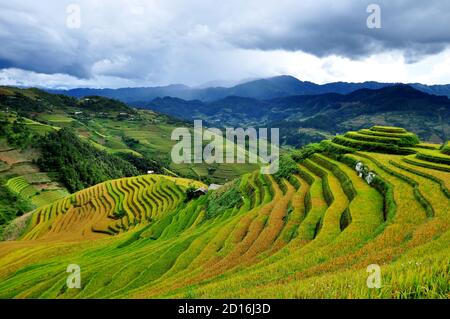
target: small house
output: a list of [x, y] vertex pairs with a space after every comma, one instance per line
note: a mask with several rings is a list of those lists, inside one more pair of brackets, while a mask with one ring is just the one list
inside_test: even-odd
[[210, 184], [208, 188], [209, 191], [217, 190], [221, 188], [223, 185], [217, 184]]
[[205, 187], [201, 187], [197, 189], [193, 192], [194, 197], [198, 197], [204, 195], [208, 193], [208, 189], [204, 188]]

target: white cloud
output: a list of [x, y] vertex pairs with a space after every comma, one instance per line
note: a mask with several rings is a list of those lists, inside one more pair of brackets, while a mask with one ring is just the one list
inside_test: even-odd
[[[232, 50], [216, 51], [211, 56], [209, 51], [197, 51], [191, 54], [183, 53], [183, 59], [175, 58], [167, 68], [177, 70], [176, 74], [166, 72], [158, 81], [154, 81], [152, 77], [146, 79], [138, 78], [126, 78], [114, 75], [115, 70], [120, 71], [129, 61], [120, 59], [113, 61], [106, 60], [98, 62], [94, 68], [98, 74], [90, 78], [82, 79], [65, 74], [47, 74], [11, 68], [0, 70], [0, 81], [1, 85], [26, 86], [43, 86], [56, 88], [92, 87], [99, 88], [110, 87], [108, 88], [163, 85], [174, 83], [189, 83], [194, 85], [203, 83], [204, 79], [218, 79], [237, 82], [244, 78], [254, 78], [290, 74], [302, 80], [306, 80], [321, 84], [325, 83], [342, 81], [351, 82], [360, 82], [367, 81], [438, 84], [450, 83], [450, 49], [412, 64], [404, 63], [404, 58], [400, 52], [392, 52], [375, 55], [358, 61], [336, 56], [321, 58], [301, 52], [246, 50]], [[201, 69], [196, 67], [202, 65]], [[221, 63], [217, 64], [218, 59]]]
[[85, 87], [100, 88], [111, 87], [113, 88], [137, 86], [138, 83], [132, 80], [118, 77], [108, 76], [97, 76], [87, 79], [81, 79], [70, 75], [58, 73], [54, 74], [46, 74], [12, 68], [0, 70], [0, 85], [13, 86], [21, 86], [47, 88], [61, 89], [80, 88]]

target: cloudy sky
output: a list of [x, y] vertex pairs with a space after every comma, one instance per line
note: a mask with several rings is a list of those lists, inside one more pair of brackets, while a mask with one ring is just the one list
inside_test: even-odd
[[[231, 83], [246, 79], [289, 74], [301, 79], [321, 83], [340, 81], [357, 82], [371, 80], [390, 82], [419, 82], [429, 84], [450, 83], [450, 1], [436, 0], [421, 1], [405, 0], [368, 1], [364, 0], [229, 0], [225, 1], [205, 0], [44, 0], [38, 1], [12, 0], [0, 2], [0, 85], [46, 86], [55, 88], [149, 86], [177, 83], [192, 85]], [[381, 28], [368, 28], [367, 20], [375, 24], [373, 11], [367, 12], [371, 3], [380, 7]]]

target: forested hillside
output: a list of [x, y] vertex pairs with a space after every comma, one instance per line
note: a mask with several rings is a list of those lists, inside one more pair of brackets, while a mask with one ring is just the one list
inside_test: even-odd
[[375, 125], [383, 125], [400, 126], [415, 132], [424, 140], [439, 143], [447, 140], [450, 135], [450, 101], [447, 97], [430, 95], [405, 85], [397, 85], [375, 90], [369, 89], [358, 90], [346, 95], [333, 93], [320, 95], [297, 95], [267, 100], [259, 100], [234, 96], [207, 103], [199, 101], [187, 101], [167, 97], [159, 98], [147, 103], [135, 104], [140, 106], [187, 120], [202, 118], [212, 126], [250, 126], [275, 127], [281, 129], [282, 143], [297, 147], [321, 140], [337, 133], [343, 133], [349, 130], [357, 130]]

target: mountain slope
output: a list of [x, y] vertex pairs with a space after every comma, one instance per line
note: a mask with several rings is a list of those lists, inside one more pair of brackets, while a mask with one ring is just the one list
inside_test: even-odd
[[443, 85], [425, 85], [417, 83], [412, 83], [414, 84], [410, 84], [410, 85], [418, 90], [422, 91], [426, 93], [431, 94], [450, 97], [450, 86], [449, 84]]
[[239, 127], [252, 125], [278, 127], [282, 129], [282, 135], [290, 138], [283, 141], [296, 146], [302, 145], [302, 137], [297, 130], [307, 128], [319, 130], [329, 134], [333, 134], [349, 130], [354, 130], [373, 125], [400, 125], [416, 133], [424, 140], [441, 143], [450, 137], [450, 100], [446, 97], [430, 95], [405, 85], [397, 85], [376, 90], [368, 89], [358, 90], [346, 95], [333, 93], [318, 95], [298, 95], [262, 101], [253, 99], [234, 96], [207, 103], [199, 101], [187, 101], [167, 97], [163, 99], [155, 99], [144, 107], [190, 121], [201, 118], [211, 125]]
[[[130, 178], [112, 181], [81, 192], [46, 208], [32, 213], [31, 222], [19, 241], [0, 243], [0, 298], [144, 298], [167, 297], [198, 298], [356, 298], [447, 298], [450, 291], [449, 253], [450, 231], [450, 173], [432, 167], [437, 163], [423, 160], [429, 167], [412, 164], [406, 159], [427, 150], [431, 158], [450, 158], [438, 150], [439, 145], [424, 145], [415, 140], [406, 141], [400, 148], [411, 155], [388, 154], [384, 152], [411, 133], [399, 128], [387, 127], [375, 127], [346, 137], [359, 145], [360, 151], [329, 141], [292, 152], [283, 162], [282, 173], [272, 176], [247, 174], [218, 190], [188, 201], [185, 194], [190, 181], [166, 178], [162, 176]], [[74, 262], [81, 267], [81, 289], [67, 289], [65, 268]], [[376, 290], [367, 288], [367, 265], [376, 264], [381, 265], [382, 287]], [[378, 138], [377, 152], [369, 152], [374, 146], [373, 140]], [[439, 163], [439, 167], [450, 167]]]
[[[226, 163], [220, 164], [176, 164], [171, 161], [171, 150], [176, 141], [171, 139], [171, 134], [176, 128], [185, 127], [192, 130], [192, 122], [188, 123], [153, 111], [137, 110], [117, 100], [96, 96], [89, 96], [79, 99], [62, 95], [55, 95], [36, 89], [21, 89], [10, 87], [0, 87], [0, 115], [10, 116], [12, 121], [23, 118], [25, 127], [35, 134], [39, 136], [64, 128], [75, 131], [81, 139], [88, 142], [97, 149], [130, 162], [134, 165], [138, 165], [141, 173], [149, 171], [162, 172], [197, 179], [203, 179], [207, 182], [223, 183], [232, 179], [243, 173], [257, 169], [258, 165], [246, 163], [238, 166]], [[169, 105], [175, 111], [179, 106], [175, 103]], [[187, 110], [192, 112], [196, 105], [195, 101], [192, 106]], [[185, 103], [184, 99], [180, 101], [181, 105]]]
[[[183, 85], [172, 85], [156, 87], [129, 88], [109, 89], [83, 89], [83, 88], [68, 90], [48, 90], [48, 92], [68, 95], [78, 98], [93, 95], [117, 99], [127, 103], [140, 104], [150, 101], [156, 98], [173, 97], [188, 100], [200, 100], [205, 102], [209, 102], [222, 99], [228, 96], [237, 96], [263, 100], [289, 96], [292, 95], [315, 95], [331, 93], [346, 94], [362, 89], [379, 89], [397, 84], [395, 83], [382, 83], [371, 81], [359, 83], [339, 82], [329, 83], [321, 85], [306, 81], [301, 81], [294, 77], [285, 75], [268, 78], [260, 79], [249, 81], [230, 87], [215, 87], [193, 88]], [[450, 97], [450, 85], [433, 85], [411, 84], [415, 89], [431, 94], [442, 95]]]

